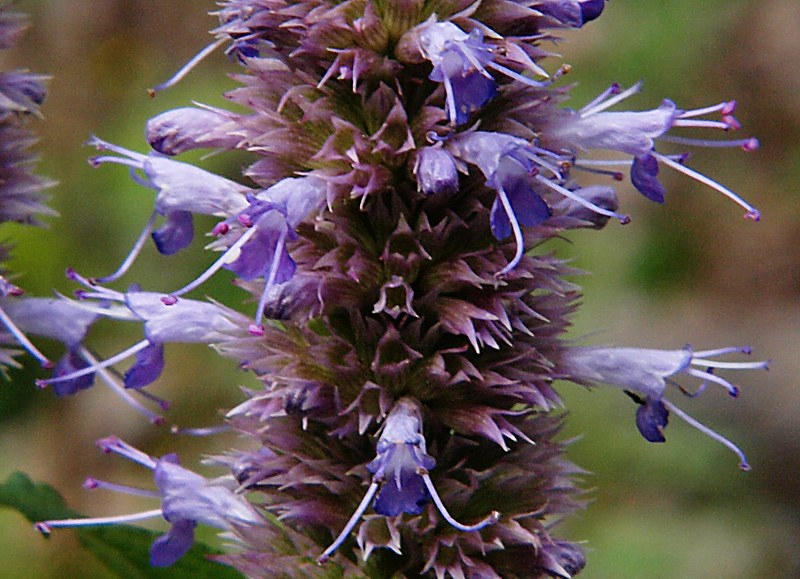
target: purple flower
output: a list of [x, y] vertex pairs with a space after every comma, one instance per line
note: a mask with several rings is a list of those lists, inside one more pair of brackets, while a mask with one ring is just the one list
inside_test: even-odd
[[564, 24], [574, 28], [580, 28], [586, 23], [599, 17], [604, 8], [605, 0], [538, 0], [531, 3], [532, 6], [541, 13], [549, 16]]
[[[94, 292], [83, 294], [83, 298], [96, 298], [97, 302], [74, 302], [66, 299], [52, 300], [58, 308], [50, 319], [68, 327], [72, 319], [94, 320], [98, 317], [142, 323], [146, 338], [102, 361], [97, 360], [85, 347], [73, 345], [50, 379], [36, 380], [40, 387], [52, 385], [58, 394], [74, 393], [91, 385], [87, 380], [97, 372], [105, 383], [129, 404], [158, 424], [162, 419], [130, 397], [123, 389], [139, 390], [158, 379], [164, 367], [163, 345], [167, 343], [197, 343], [214, 344], [247, 336], [245, 317], [218, 304], [186, 299], [178, 299], [158, 293], [133, 291], [126, 294], [92, 285], [87, 281], [83, 280]], [[131, 357], [135, 356], [135, 363], [126, 371], [123, 386], [107, 369]], [[149, 394], [165, 408], [166, 403]], [[71, 277], [78, 280], [83, 279], [72, 272]]]
[[411, 398], [402, 398], [396, 402], [386, 419], [376, 449], [377, 457], [366, 466], [373, 475], [372, 482], [360, 504], [340, 534], [318, 559], [320, 563], [325, 562], [347, 537], [377, 494], [373, 507], [376, 513], [391, 517], [404, 513], [412, 515], [420, 514], [425, 503], [432, 499], [440, 513], [448, 523], [459, 530], [467, 532], [479, 530], [496, 522], [500, 515], [495, 511], [474, 525], [464, 525], [453, 519], [442, 502], [428, 473], [437, 463], [427, 452], [425, 440], [422, 433], [422, 420], [420, 403]]
[[698, 396], [711, 381], [721, 386], [733, 397], [738, 396], [738, 388], [714, 372], [718, 369], [767, 369], [769, 361], [749, 362], [729, 362], [714, 360], [717, 356], [734, 353], [750, 353], [749, 348], [739, 348], [735, 347], [695, 352], [688, 346], [680, 350], [660, 350], [633, 348], [582, 347], [565, 349], [562, 360], [566, 371], [574, 380], [584, 383], [604, 383], [621, 387], [633, 397], [640, 405], [637, 411], [637, 426], [645, 439], [651, 442], [664, 442], [663, 430], [667, 424], [670, 411], [735, 452], [740, 459], [740, 469], [749, 470], [749, 466], [743, 453], [730, 441], [699, 423], [664, 398], [667, 384], [675, 384], [673, 377], [683, 374], [702, 380], [700, 388], [692, 395], [680, 385], [679, 390], [688, 396]]
[[[516, 244], [516, 255], [498, 275], [505, 274], [518, 264], [524, 250], [524, 242], [521, 226], [532, 227], [546, 220], [551, 214], [551, 210], [539, 192], [543, 187], [555, 191], [577, 203], [601, 215], [618, 218], [623, 224], [628, 222], [629, 218], [594, 204], [589, 200], [561, 185], [558, 181], [563, 181], [560, 169], [545, 157], [540, 156], [536, 148], [523, 139], [500, 133], [474, 131], [453, 138], [447, 143], [454, 156], [461, 161], [477, 166], [485, 176], [486, 185], [496, 190], [498, 194], [491, 209], [490, 221], [492, 232], [497, 239], [504, 239], [513, 233]], [[539, 172], [550, 174], [549, 178]]]
[[171, 453], [157, 460], [115, 437], [108, 437], [97, 442], [104, 452], [114, 452], [152, 470], [158, 492], [144, 490], [87, 478], [84, 487], [91, 489], [100, 488], [161, 499], [160, 509], [118, 517], [74, 519], [36, 522], [36, 529], [47, 536], [54, 528], [122, 524], [160, 516], [170, 523], [170, 529], [153, 542], [150, 553], [152, 566], [163, 567], [172, 565], [190, 549], [194, 541], [194, 530], [197, 524], [203, 524], [223, 530], [230, 530], [236, 526], [261, 526], [266, 522], [245, 499], [231, 490], [237, 485], [234, 480], [217, 479], [209, 480], [181, 466], [176, 455]]
[[[92, 158], [91, 165], [98, 166], [104, 163], [114, 163], [130, 166], [132, 175], [138, 182], [156, 191], [154, 211], [132, 251], [117, 271], [98, 280], [102, 282], [114, 281], [125, 273], [142, 247], [146, 237], [150, 231], [157, 248], [162, 254], [171, 255], [187, 247], [194, 237], [192, 213], [228, 217], [237, 213], [247, 206], [245, 194], [252, 189], [191, 165], [174, 160], [157, 153], [142, 154], [110, 144], [95, 137], [88, 142], [100, 150], [112, 152], [119, 156], [105, 155]], [[166, 218], [162, 226], [152, 231], [157, 215], [161, 215]], [[134, 171], [140, 171], [144, 177], [138, 176]]]
[[[608, 111], [608, 109], [641, 90], [641, 82], [623, 91], [619, 85], [614, 84], [586, 106], [577, 111], [563, 111], [545, 122], [543, 144], [561, 154], [570, 154], [577, 157], [577, 165], [588, 168], [609, 166], [613, 161], [595, 161], [580, 157], [584, 152], [595, 148], [620, 152], [632, 156], [632, 160], [619, 163], [631, 165], [631, 179], [634, 186], [649, 199], [660, 203], [664, 203], [665, 189], [658, 179], [658, 164], [662, 163], [718, 191], [735, 202], [746, 210], [745, 217], [758, 220], [760, 212], [726, 187], [683, 165], [687, 155], [666, 155], [655, 151], [656, 140], [678, 144], [706, 147], [739, 147], [749, 152], [758, 148], [758, 141], [754, 138], [725, 141], [685, 138], [666, 134], [672, 129], [681, 127], [706, 128], [726, 131], [738, 129], [740, 125], [733, 115], [736, 103], [732, 101], [693, 110], [679, 110], [673, 101], [665, 99], [658, 108], [647, 111]], [[711, 120], [700, 118], [713, 113], [720, 113], [721, 120]]]
[[[450, 123], [457, 126], [465, 124], [473, 113], [481, 109], [495, 96], [497, 83], [487, 68], [495, 70], [507, 76], [533, 86], [541, 86], [541, 84], [496, 61], [496, 55], [505, 51], [496, 51], [491, 44], [484, 42], [483, 33], [477, 27], [468, 34], [450, 21], [438, 22], [434, 15], [428, 20], [414, 30], [421, 55], [434, 66], [429, 78], [444, 85], [445, 93], [445, 112]], [[522, 64], [537, 74], [547, 77], [547, 73], [540, 68], [529, 58], [522, 58]], [[524, 53], [514, 51], [514, 55], [520, 56]]]

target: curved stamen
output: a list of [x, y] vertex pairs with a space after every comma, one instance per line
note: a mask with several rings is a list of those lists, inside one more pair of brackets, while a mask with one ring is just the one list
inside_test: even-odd
[[352, 515], [343, 529], [333, 542], [317, 559], [317, 563], [320, 565], [324, 564], [329, 558], [341, 545], [349, 535], [366, 510], [369, 506], [380, 485], [379, 481], [373, 480], [362, 500]]
[[516, 248], [514, 258], [500, 271], [495, 275], [500, 276], [514, 269], [521, 259], [524, 251], [524, 240], [520, 226], [509, 200], [501, 187], [498, 191], [498, 196], [510, 222], [516, 243]]
[[691, 426], [697, 429], [726, 447], [739, 457], [739, 468], [744, 471], [749, 471], [751, 468], [743, 452], [733, 443], [723, 436], [705, 426], [678, 408], [667, 400], [662, 398], [661, 401], [668, 409]]
[[688, 368], [684, 370], [687, 374], [697, 377], [704, 381], [710, 381], [716, 383], [727, 389], [731, 397], [738, 397], [739, 389], [724, 379], [708, 371], [704, 372], [693, 368]]
[[0, 322], [9, 332], [17, 343], [32, 356], [37, 359], [43, 368], [52, 368], [55, 364], [45, 356], [27, 337], [16, 325], [12, 320], [0, 306]]
[[443, 518], [452, 526], [458, 530], [465, 532], [477, 531], [495, 523], [499, 520], [501, 514], [497, 511], [492, 511], [489, 515], [479, 522], [472, 525], [465, 525], [455, 520], [446, 509], [426, 469], [420, 467], [417, 472], [422, 478], [431, 496], [433, 501]]
[[230, 39], [226, 36], [222, 36], [202, 49], [176, 72], [172, 77], [147, 91], [150, 96], [154, 97], [156, 93], [171, 87], [176, 84], [185, 77], [188, 73], [213, 52]]
[[127, 256], [117, 270], [110, 274], [99, 278], [93, 278], [89, 281], [96, 283], [109, 283], [117, 280], [127, 272], [143, 248], [151, 232], [158, 213], [154, 211], [151, 215], [147, 223], [137, 239], [134, 245]]
[[760, 218], [760, 212], [732, 191], [702, 174], [679, 163], [667, 156], [653, 151], [652, 155], [665, 164], [674, 169], [716, 190], [735, 202], [739, 205], [748, 211], [743, 217], [758, 221]]

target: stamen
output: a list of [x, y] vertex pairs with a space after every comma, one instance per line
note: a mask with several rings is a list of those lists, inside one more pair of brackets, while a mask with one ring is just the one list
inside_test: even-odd
[[758, 221], [760, 218], [760, 212], [745, 201], [729, 189], [696, 171], [689, 168], [675, 161], [667, 156], [653, 151], [652, 155], [665, 164], [678, 171], [716, 190], [735, 202], [739, 205], [747, 210], [744, 217]]
[[667, 400], [662, 398], [661, 401], [665, 407], [691, 426], [697, 429], [711, 438], [724, 445], [735, 454], [739, 459], [739, 468], [744, 471], [749, 471], [751, 468], [743, 452], [732, 442], [723, 436], [705, 426], [675, 406]]
[[197, 437], [206, 436], [210, 436], [233, 431], [229, 424], [223, 424], [218, 426], [195, 428], [184, 428], [174, 424], [170, 429], [171, 433], [176, 435], [199, 436]]
[[756, 151], [761, 145], [757, 138], [753, 137], [736, 140], [716, 140], [679, 137], [667, 134], [659, 137], [659, 140], [676, 144], [683, 145], [711, 148], [720, 148], [739, 147], [748, 152]]
[[752, 349], [747, 346], [742, 347], [730, 347], [694, 352], [694, 358], [710, 358], [733, 353], [739, 353], [749, 355], [752, 353]]
[[141, 521], [152, 518], [161, 517], [163, 514], [161, 509], [154, 510], [128, 515], [97, 518], [69, 519], [41, 521], [34, 524], [34, 528], [45, 536], [49, 536], [53, 529], [58, 528], [97, 526], [115, 525]]
[[[492, 61], [488, 65], [490, 68], [494, 69], [515, 80], [532, 87], [539, 88], [553, 84], [549, 81], [536, 81], [524, 75], [509, 68]], [[542, 69], [535, 71], [540, 74], [544, 72], [543, 76], [549, 77], [549, 75]]]
[[157, 212], [153, 212], [147, 223], [137, 239], [134, 245], [125, 259], [115, 272], [106, 276], [98, 278], [91, 278], [90, 283], [109, 283], [115, 281], [124, 275], [129, 269], [144, 246], [151, 232], [157, 216]]
[[579, 112], [584, 115], [586, 111], [591, 111], [595, 107], [599, 105], [608, 98], [621, 92], [621, 84], [614, 82], [604, 91], [594, 99], [584, 106]]
[[268, 276], [266, 280], [266, 284], [259, 301], [255, 318], [255, 328], [251, 328], [251, 335], [255, 329], [257, 335], [263, 335], [263, 327], [261, 323], [264, 313], [266, 307], [266, 303], [276, 278], [280, 262], [283, 255], [287, 233], [287, 228], [284, 228], [281, 232], [275, 246], [273, 257]]
[[501, 276], [514, 269], [521, 259], [524, 251], [524, 240], [521, 229], [510, 203], [505, 193], [502, 188], [498, 190], [498, 196], [510, 222], [516, 243], [516, 248], [514, 258], [500, 271], [495, 276]]
[[200, 286], [231, 260], [231, 256], [236, 254], [239, 250], [254, 234], [257, 230], [257, 227], [251, 227], [245, 231], [239, 239], [226, 250], [222, 254], [206, 271], [193, 281], [180, 289], [170, 293], [171, 296], [177, 297], [185, 294]]
[[715, 105], [711, 105], [706, 107], [684, 111], [681, 113], [679, 118], [688, 118], [702, 116], [719, 111], [724, 115], [729, 115], [734, 112], [736, 101], [727, 101]]
[[112, 452], [148, 468], [153, 471], [157, 466], [157, 462], [149, 455], [132, 446], [115, 436], [110, 436], [96, 440], [96, 444], [104, 453]]
[[448, 76], [444, 74], [444, 80], [446, 104], [450, 120], [451, 125], [455, 126], [457, 117], [456, 105], [455, 104], [455, 99], [453, 96], [453, 88]]
[[475, 524], [471, 525], [465, 525], [455, 520], [446, 509], [426, 469], [420, 467], [417, 472], [422, 478], [432, 498], [434, 503], [442, 516], [449, 524], [458, 530], [465, 532], [477, 531], [494, 524], [499, 520], [501, 514], [497, 511], [492, 511], [487, 517]]
[[730, 122], [707, 120], [683, 120], [679, 118], [672, 122], [672, 127], [710, 128], [715, 129], [728, 130], [736, 127], [732, 126]]
[[768, 369], [769, 360], [754, 362], [726, 362], [707, 359], [703, 358], [693, 357], [691, 364], [723, 369]]
[[85, 480], [83, 484], [83, 488], [90, 490], [100, 489], [113, 491], [131, 495], [152, 498], [160, 498], [161, 496], [158, 492], [150, 490], [107, 482], [90, 477]]
[[718, 384], [725, 388], [729, 393], [731, 397], [737, 397], [739, 393], [739, 389], [726, 380], [710, 372], [705, 372], [692, 368], [687, 368], [685, 372], [690, 375], [697, 377], [705, 381], [707, 380]]
[[630, 216], [618, 213], [601, 207], [583, 198], [571, 191], [539, 175], [534, 178], [541, 183], [570, 199], [599, 214], [612, 218], [617, 218], [622, 225], [629, 223], [631, 220]]
[[[100, 151], [109, 151], [139, 162], [139, 168], [147, 159], [147, 155], [124, 148], [106, 141], [94, 135], [92, 135], [85, 145], [96, 147], [95, 148]], [[123, 160], [116, 157], [108, 157], [108, 162], [112, 162], [121, 163]]]
[[343, 529], [333, 542], [317, 559], [317, 564], [322, 565], [327, 562], [330, 556], [337, 550], [350, 534], [355, 526], [371, 503], [374, 496], [380, 485], [379, 481], [373, 480], [362, 500], [352, 515]]
[[222, 36], [202, 49], [184, 65], [170, 78], [164, 82], [147, 90], [149, 97], [154, 97], [156, 93], [171, 87], [178, 83], [181, 80], [196, 66], [219, 47], [230, 39], [226, 36]]
[[54, 363], [45, 356], [27, 337], [16, 325], [0, 306], [0, 322], [9, 332], [17, 343], [32, 356], [39, 361], [40, 365], [44, 368], [54, 368]]
[[[641, 91], [642, 86], [642, 82], [638, 82], [629, 88], [612, 96], [606, 100], [592, 107], [587, 106], [579, 110], [579, 113], [582, 118], [592, 115], [607, 109], [620, 102], [628, 98], [632, 95]], [[592, 101], [593, 104], [596, 101]]]
[[[37, 386], [42, 387], [55, 383], [71, 380], [94, 373], [114, 365], [119, 362], [133, 355], [147, 347], [151, 343], [145, 339], [109, 358], [99, 363], [95, 358], [94, 363], [87, 367], [65, 375], [47, 379], [40, 379], [36, 381]], [[82, 349], [82, 355], [89, 352]]]

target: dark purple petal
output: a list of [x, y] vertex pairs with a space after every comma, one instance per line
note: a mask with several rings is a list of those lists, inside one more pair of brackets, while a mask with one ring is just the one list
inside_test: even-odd
[[124, 376], [124, 383], [126, 388], [139, 389], [155, 381], [159, 377], [163, 370], [164, 366], [164, 350], [162, 344], [152, 343], [150, 345], [136, 353], [136, 358], [135, 362], [126, 372]]
[[[56, 378], [67, 375], [87, 367], [90, 365], [74, 349], [70, 349], [58, 362], [53, 371], [52, 377]], [[68, 380], [53, 383], [52, 386], [56, 395], [61, 396], [71, 395], [75, 394], [79, 391], [91, 387], [94, 381], [94, 373]]]
[[431, 469], [435, 464], [432, 458], [423, 454], [420, 459], [411, 444], [395, 443], [388, 446], [384, 452], [379, 452], [378, 456], [368, 465], [368, 469], [375, 474], [377, 478], [384, 480], [373, 506], [375, 512], [387, 516], [395, 516], [402, 513], [419, 514], [426, 502], [430, 499], [430, 495], [421, 477], [418, 473], [419, 468]]
[[605, 0], [581, 0], [580, 5], [583, 22], [584, 24], [599, 17], [603, 11], [605, 6]]
[[640, 193], [649, 199], [658, 203], [664, 203], [666, 190], [657, 178], [659, 170], [657, 159], [651, 154], [634, 157], [631, 169], [631, 179], [632, 183]]
[[151, 234], [157, 248], [159, 252], [165, 255], [170, 255], [174, 254], [188, 246], [191, 242], [193, 238], [193, 221], [192, 214], [187, 211], [174, 211], [167, 215], [165, 223]]
[[452, 97], [455, 102], [456, 117], [455, 121], [456, 125], [461, 125], [469, 121], [470, 115], [474, 112], [479, 110], [496, 95], [496, 84], [494, 80], [477, 70], [473, 70], [455, 75], [450, 78], [452, 89]]
[[180, 559], [191, 547], [194, 541], [194, 530], [196, 522], [189, 520], [179, 520], [172, 523], [171, 527], [167, 532], [159, 537], [152, 543], [150, 551], [150, 561], [152, 566], [157, 567], [167, 567], [172, 565]]
[[642, 436], [649, 442], [665, 442], [665, 438], [663, 432], [668, 423], [669, 412], [666, 408], [661, 400], [656, 400], [648, 397], [637, 409], [636, 416], [636, 424]]

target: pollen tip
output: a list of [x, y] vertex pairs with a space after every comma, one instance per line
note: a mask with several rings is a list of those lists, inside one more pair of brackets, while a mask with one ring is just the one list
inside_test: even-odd
[[729, 395], [733, 398], [737, 398], [740, 392], [739, 388], [735, 386], [734, 385], [730, 391], [729, 390]]
[[745, 141], [742, 145], [742, 149], [747, 152], [751, 152], [760, 149], [760, 143], [759, 139], [755, 137], [751, 137]]
[[760, 211], [754, 208], [745, 213], [744, 218], [746, 219], [750, 219], [756, 222], [760, 221], [761, 217], [761, 215]]
[[739, 467], [740, 470], [744, 472], [748, 472], [752, 470], [752, 467], [746, 462], [740, 462]]
[[620, 224], [625, 225], [631, 222], [631, 217], [628, 215], [620, 215], [619, 220]]
[[41, 367], [45, 369], [52, 369], [54, 368], [56, 364], [52, 361], [48, 359], [45, 359], [41, 361]]
[[146, 90], [148, 97], [153, 98], [157, 95], [157, 90], [154, 88], [149, 88]]
[[83, 488], [89, 490], [95, 489], [99, 486], [99, 482], [95, 478], [91, 477], [87, 477], [84, 481], [82, 485]]
[[327, 555], [323, 555], [319, 557], [318, 557], [316, 561], [317, 565], [322, 566], [328, 562], [329, 558]]
[[735, 99], [724, 103], [720, 111], [723, 116], [727, 116], [732, 114], [735, 111], [737, 103]]
[[44, 388], [48, 386], [49, 382], [45, 379], [36, 379], [35, 382], [35, 386], [39, 388]]
[[178, 301], [178, 297], [177, 297], [173, 295], [167, 295], [169, 296], [164, 296], [160, 298], [160, 300], [164, 305], [169, 306], [175, 305]]
[[263, 325], [259, 324], [250, 324], [248, 328], [249, 333], [253, 336], [259, 337], [264, 335], [265, 330]]
[[44, 536], [49, 537], [52, 531], [51, 527], [44, 522], [36, 522], [33, 527]]

